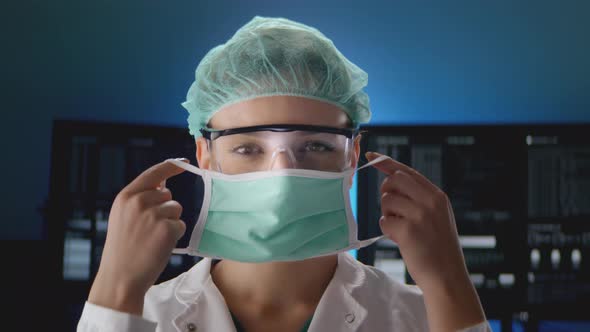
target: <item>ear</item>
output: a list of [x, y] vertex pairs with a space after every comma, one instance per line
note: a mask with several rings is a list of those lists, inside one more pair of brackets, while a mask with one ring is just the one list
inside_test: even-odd
[[195, 142], [196, 144], [196, 157], [199, 168], [206, 169], [210, 169], [211, 157], [210, 151], [209, 150], [208, 143], [207, 139], [206, 139], [202, 137], [198, 137]]
[[[355, 138], [353, 144], [353, 151], [351, 159], [351, 163], [350, 166], [354, 169], [358, 168], [357, 167], [360, 155], [360, 146], [361, 134], [358, 134]], [[354, 174], [349, 178], [348, 188], [350, 189], [352, 186], [353, 182]]]

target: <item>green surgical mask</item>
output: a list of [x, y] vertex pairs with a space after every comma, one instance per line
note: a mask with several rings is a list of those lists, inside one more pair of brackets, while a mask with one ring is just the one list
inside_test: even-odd
[[[197, 221], [192, 232], [188, 247], [174, 249], [173, 253], [246, 262], [293, 261], [328, 255], [368, 246], [384, 236], [380, 236], [362, 241], [357, 239], [357, 224], [351, 210], [348, 186], [345, 182], [355, 173], [354, 169], [341, 172], [331, 172], [297, 169], [285, 169], [229, 175], [202, 169], [174, 159], [168, 161], [190, 172], [202, 176], [204, 183], [203, 204]], [[358, 169], [383, 161], [388, 156], [381, 156]]]

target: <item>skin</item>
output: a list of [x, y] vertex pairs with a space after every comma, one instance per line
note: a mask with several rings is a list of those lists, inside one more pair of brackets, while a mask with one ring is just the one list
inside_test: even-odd
[[[416, 171], [404, 164], [388, 159], [373, 166], [387, 175], [381, 186], [382, 217], [379, 222], [383, 233], [398, 244], [409, 272], [423, 292], [431, 331], [455, 331], [484, 321], [485, 317], [476, 292], [470, 280], [459, 243], [452, 208], [446, 194]], [[116, 196], [109, 218], [109, 226], [102, 260], [88, 299], [92, 303], [137, 315], [142, 315], [144, 295], [163, 270], [177, 241], [186, 230], [181, 218], [182, 208], [178, 202], [173, 201], [169, 190], [159, 186], [163, 181], [184, 171], [170, 163], [164, 162], [153, 166], [140, 175]], [[278, 262], [254, 264], [223, 260], [211, 270], [213, 280], [224, 297], [229, 308], [247, 330], [264, 331], [299, 331], [304, 322], [312, 315], [337, 266], [337, 255], [294, 262]], [[210, 126], [217, 129], [267, 124], [305, 124], [344, 127], [349, 125], [347, 115], [335, 106], [318, 101], [292, 96], [275, 96], [254, 99], [231, 105], [216, 113], [210, 121]], [[196, 156], [200, 167], [209, 169], [214, 161], [204, 138], [198, 138]], [[351, 165], [356, 166], [361, 151], [357, 138]], [[372, 160], [380, 155], [368, 152], [367, 159]], [[280, 162], [273, 167], [283, 167]]]

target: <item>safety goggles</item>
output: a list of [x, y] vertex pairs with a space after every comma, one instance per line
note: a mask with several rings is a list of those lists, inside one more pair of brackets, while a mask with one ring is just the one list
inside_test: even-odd
[[277, 125], [268, 125], [244, 127], [220, 130], [205, 128], [199, 130], [207, 140], [213, 168], [220, 172], [228, 174], [236, 174], [285, 168], [294, 168], [324, 171], [340, 172], [350, 167], [352, 157], [354, 136], [359, 132], [355, 129], [305, 125], [281, 124]]

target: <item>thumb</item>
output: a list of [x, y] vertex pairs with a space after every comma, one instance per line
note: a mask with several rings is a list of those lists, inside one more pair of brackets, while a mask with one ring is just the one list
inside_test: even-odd
[[383, 155], [376, 152], [374, 152], [370, 151], [365, 153], [365, 157], [370, 161], [379, 157]]
[[179, 219], [169, 219], [169, 221], [173, 230], [176, 240], [177, 242], [184, 235], [186, 230], [186, 226], [185, 222]]

